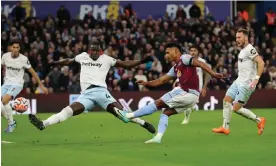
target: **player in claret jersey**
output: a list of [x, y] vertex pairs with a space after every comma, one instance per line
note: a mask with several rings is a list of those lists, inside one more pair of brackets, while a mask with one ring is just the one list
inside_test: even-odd
[[[114, 99], [107, 89], [106, 80], [107, 73], [112, 66], [118, 67], [129, 68], [151, 61], [153, 61], [153, 57], [146, 57], [141, 60], [123, 61], [117, 60], [105, 54], [101, 54], [101, 50], [99, 42], [92, 42], [88, 52], [84, 52], [78, 55], [72, 59], [66, 59], [59, 61], [54, 62], [54, 65], [67, 65], [72, 63], [75, 61], [81, 65], [80, 79], [81, 89], [82, 90], [81, 94], [76, 101], [69, 106], [65, 107], [62, 111], [58, 113], [53, 115], [47, 119], [42, 121], [34, 115], [30, 114], [29, 117], [30, 122], [37, 128], [40, 130], [43, 130], [47, 127], [58, 123], [64, 121], [69, 118], [80, 114], [86, 110], [90, 110], [97, 105], [108, 111], [110, 113], [117, 117], [116, 110], [118, 109], [122, 109], [121, 105]], [[155, 134], [155, 128], [149, 123], [139, 118], [136, 118], [131, 121], [138, 124], [139, 124], [150, 132]]]
[[145, 142], [146, 143], [160, 143], [163, 135], [168, 125], [168, 117], [177, 113], [182, 112], [186, 109], [191, 107], [195, 105], [198, 100], [200, 94], [199, 89], [199, 81], [196, 69], [196, 67], [200, 67], [204, 70], [208, 72], [212, 76], [218, 78], [224, 78], [223, 75], [215, 72], [204, 63], [195, 58], [188, 54], [182, 54], [182, 50], [180, 45], [175, 43], [170, 43], [166, 45], [166, 53], [165, 58], [170, 62], [174, 60], [175, 64], [166, 75], [163, 76], [158, 79], [149, 82], [141, 81], [136, 81], [140, 84], [145, 86], [154, 87], [159, 86], [173, 79], [178, 78], [181, 85], [181, 88], [174, 89], [164, 95], [159, 99], [136, 111], [132, 113], [128, 113], [125, 111], [117, 111], [118, 115], [127, 122], [132, 118], [139, 117], [151, 114], [156, 111], [165, 108], [160, 117], [158, 128], [158, 132], [156, 136], [152, 139]]

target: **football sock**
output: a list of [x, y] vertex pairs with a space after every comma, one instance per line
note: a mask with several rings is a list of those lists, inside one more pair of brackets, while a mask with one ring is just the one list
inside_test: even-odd
[[229, 129], [230, 125], [231, 115], [232, 117], [232, 111], [231, 107], [232, 107], [231, 103], [224, 101], [223, 102], [223, 126], [225, 129]]
[[[138, 118], [135, 118], [131, 119], [131, 122], [136, 123], [142, 125], [146, 124], [144, 123], [146, 122], [142, 119]], [[131, 113], [132, 113], [132, 111], [128, 106], [128, 109], [124, 109], [126, 112]]]
[[132, 113], [127, 113], [126, 116], [128, 118], [140, 117], [142, 116], [151, 114], [157, 110], [157, 108], [155, 104], [156, 103], [151, 103], [147, 105], [136, 111]]
[[8, 116], [5, 108], [1, 100], [1, 115], [4, 119], [8, 119]]
[[46, 127], [50, 125], [51, 125], [64, 121], [70, 117], [73, 116], [73, 111], [71, 107], [69, 106], [68, 106], [64, 108], [60, 113], [56, 114], [53, 115], [46, 120], [43, 121], [44, 127]]
[[236, 113], [248, 119], [250, 119], [258, 123], [261, 122], [261, 119], [251, 111], [245, 108], [242, 108], [237, 111], [235, 111]]
[[138, 123], [136, 124], [144, 125], [145, 124], [145, 120], [138, 118], [134, 118], [130, 120], [132, 121], [130, 122]]
[[190, 115], [192, 111], [192, 108], [189, 108], [184, 111], [185, 117], [189, 119]]
[[168, 118], [169, 118], [166, 114], [162, 114], [161, 113], [159, 122], [158, 127], [158, 131], [156, 137], [160, 139], [161, 139], [168, 126]]
[[5, 105], [2, 103], [3, 107], [3, 108], [2, 107], [1, 105], [1, 109], [2, 108], [4, 112], [5, 113], [3, 113], [6, 118], [8, 121], [8, 125], [10, 125], [14, 123], [13, 114], [11, 105], [9, 103]]

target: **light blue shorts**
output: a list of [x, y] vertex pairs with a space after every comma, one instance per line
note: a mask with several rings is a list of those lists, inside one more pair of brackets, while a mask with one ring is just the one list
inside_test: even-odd
[[86, 90], [83, 92], [81, 94], [77, 99], [75, 102], [78, 102], [84, 105], [86, 111], [88, 111], [92, 109], [97, 105], [101, 107], [106, 110], [107, 106], [112, 103], [117, 102], [110, 93], [105, 87], [97, 87], [93, 88]]
[[235, 81], [234, 81], [232, 85], [229, 88], [226, 93], [226, 96], [230, 96], [234, 101], [235, 102], [239, 102], [241, 104], [245, 105], [247, 102], [249, 98], [254, 91], [250, 89], [250, 85], [249, 84], [247, 85], [240, 84]]
[[183, 112], [186, 109], [194, 106], [198, 100], [199, 92], [198, 92], [194, 90], [189, 90], [189, 92], [187, 92], [178, 87], [176, 87], [171, 91], [163, 95], [161, 98], [162, 101], [171, 108], [174, 108], [179, 114], [179, 112]]
[[14, 100], [16, 96], [21, 92], [23, 88], [21, 86], [15, 85], [11, 85], [5, 84], [1, 86], [1, 97], [2, 97], [7, 94], [12, 96], [13, 98]]

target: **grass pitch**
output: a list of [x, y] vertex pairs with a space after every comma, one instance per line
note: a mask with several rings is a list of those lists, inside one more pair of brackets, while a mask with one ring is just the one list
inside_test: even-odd
[[[128, 165], [135, 166], [214, 166], [218, 165], [229, 166], [237, 165], [242, 166], [255, 166], [260, 165], [271, 166], [275, 164], [276, 160], [276, 109], [255, 109], [254, 112], [259, 115], [267, 117], [267, 122], [264, 134], [258, 137], [256, 124], [251, 121], [237, 115], [233, 113], [231, 124], [231, 134], [228, 136], [215, 134], [211, 132], [211, 128], [220, 126], [222, 123], [222, 111], [215, 111], [207, 112], [201, 111], [192, 113], [190, 124], [186, 125], [180, 125], [184, 114], [173, 116], [169, 119], [169, 124], [168, 129], [163, 138], [162, 144], [144, 144], [144, 142], [153, 136], [138, 125], [132, 124], [125, 124], [121, 122], [108, 113], [93, 113], [83, 114], [56, 125], [50, 127], [43, 131], [39, 131], [28, 122], [28, 117], [24, 115], [20, 116], [14, 116], [18, 124], [17, 130], [13, 133], [3, 133], [6, 126], [6, 121], [2, 119], [2, 140], [13, 142], [12, 144], [2, 144], [2, 166], [92, 166], [124, 166]], [[157, 127], [160, 113], [156, 113], [152, 115], [144, 118], [152, 123]], [[51, 114], [39, 114], [38, 116], [44, 119]]]

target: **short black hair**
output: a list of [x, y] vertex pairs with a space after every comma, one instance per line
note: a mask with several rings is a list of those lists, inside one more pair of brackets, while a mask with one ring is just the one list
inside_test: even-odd
[[182, 46], [181, 48], [180, 44], [173, 42], [174, 43], [170, 43], [166, 44], [165, 49], [166, 51], [167, 48], [171, 48], [175, 47], [179, 50], [181, 54], [183, 53]]
[[189, 48], [189, 52], [191, 49], [195, 49], [199, 52], [201, 52], [200, 46], [199, 48], [197, 45], [191, 45]]
[[244, 35], [249, 36], [249, 34], [248, 30], [247, 30], [243, 28], [240, 28], [236, 31], [239, 33], [243, 33]]
[[14, 44], [18, 44], [20, 46], [21, 45], [21, 41], [19, 39], [15, 39], [11, 41], [10, 40], [9, 46], [12, 46]]

